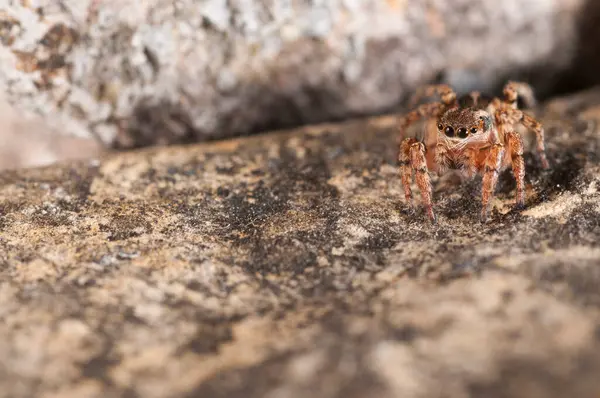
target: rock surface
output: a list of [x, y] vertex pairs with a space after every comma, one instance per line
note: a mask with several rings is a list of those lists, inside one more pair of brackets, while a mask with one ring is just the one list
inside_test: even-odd
[[[105, 146], [124, 148], [194, 141], [343, 118], [389, 110], [417, 86], [440, 77], [461, 89], [494, 87], [500, 82], [527, 72], [538, 88], [548, 87], [558, 72], [566, 68], [576, 56], [577, 22], [585, 0], [485, 1], [455, 0], [416, 1], [396, 0], [292, 1], [192, 0], [119, 0], [46, 0], [24, 1], [0, 0], [0, 88], [21, 115], [41, 115], [50, 135], [95, 138]], [[590, 64], [585, 58], [577, 60], [580, 68]], [[588, 20], [595, 21], [599, 13], [588, 13]]]
[[501, 176], [490, 224], [480, 225], [478, 183], [455, 184], [451, 179], [437, 180], [435, 198], [439, 225], [429, 225], [421, 211], [410, 211], [402, 197], [395, 159], [394, 116], [319, 126], [213, 144], [145, 150], [114, 155], [96, 161], [0, 173], [0, 397], [426, 397], [597, 398], [600, 391], [600, 228], [600, 92], [594, 91], [550, 102], [542, 111], [552, 169], [543, 173], [532, 155], [527, 153], [527, 209], [520, 213], [511, 210], [515, 187], [508, 171]]

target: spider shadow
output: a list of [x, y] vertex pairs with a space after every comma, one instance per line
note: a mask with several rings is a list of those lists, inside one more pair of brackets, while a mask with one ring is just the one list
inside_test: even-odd
[[466, 217], [471, 219], [475, 213], [479, 216], [481, 201], [481, 186], [482, 180], [480, 176], [476, 176], [472, 179], [466, 179], [461, 177], [454, 171], [440, 177], [434, 186], [434, 200], [436, 200], [439, 214], [450, 220], [455, 220]]

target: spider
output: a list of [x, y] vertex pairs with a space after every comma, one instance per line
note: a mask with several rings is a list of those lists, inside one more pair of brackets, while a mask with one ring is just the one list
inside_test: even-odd
[[523, 144], [522, 136], [514, 129], [518, 123], [536, 132], [536, 147], [543, 170], [549, 168], [544, 146], [544, 129], [536, 119], [518, 109], [518, 98], [522, 99], [527, 106], [534, 106], [536, 101], [531, 87], [525, 83], [508, 81], [503, 90], [503, 98], [488, 98], [475, 91], [459, 98], [451, 87], [444, 84], [424, 86], [414, 94], [411, 104], [416, 105], [422, 98], [438, 95], [441, 101], [422, 104], [399, 120], [401, 138], [409, 126], [422, 118], [436, 121], [436, 129], [426, 128], [423, 142], [411, 137], [403, 139], [400, 147], [399, 158], [401, 178], [407, 202], [412, 204], [411, 181], [414, 172], [417, 185], [421, 193], [423, 205], [430, 220], [435, 224], [436, 218], [432, 206], [432, 187], [429, 173], [434, 172], [440, 175], [449, 170], [457, 170], [465, 177], [472, 178], [478, 174], [482, 174], [482, 198], [481, 221], [485, 223], [489, 214], [490, 201], [493, 196], [499, 173], [510, 165], [516, 182], [516, 208], [521, 209], [525, 207]]

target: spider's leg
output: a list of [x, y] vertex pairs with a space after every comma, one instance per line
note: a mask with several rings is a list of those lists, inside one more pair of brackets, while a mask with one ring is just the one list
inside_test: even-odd
[[477, 160], [477, 156], [476, 151], [472, 150], [466, 150], [464, 155], [465, 157], [465, 167], [463, 171], [464, 175], [468, 178], [473, 178], [477, 172], [477, 166], [476, 164]]
[[536, 135], [536, 147], [541, 164], [543, 169], [549, 169], [549, 164], [546, 156], [545, 149], [545, 143], [544, 130], [542, 126], [536, 119], [529, 115], [522, 113], [522, 118], [520, 121], [524, 126], [534, 131]]
[[400, 148], [399, 159], [401, 178], [407, 203], [412, 204], [412, 194], [410, 185], [412, 181], [412, 168], [410, 158], [410, 148], [412, 144], [418, 141], [414, 138], [407, 138], [403, 140]]
[[525, 204], [525, 197], [524, 184], [525, 168], [523, 156], [523, 144], [521, 136], [516, 131], [510, 131], [506, 133], [505, 138], [510, 156], [513, 173], [516, 183], [516, 208], [523, 208]]
[[484, 164], [484, 171], [482, 185], [482, 202], [481, 221], [486, 223], [489, 209], [489, 205], [490, 201], [493, 196], [498, 177], [504, 151], [504, 147], [501, 143], [496, 143], [489, 148]]
[[514, 125], [518, 123], [535, 132], [536, 136], [536, 147], [543, 169], [549, 169], [549, 164], [545, 152], [545, 145], [544, 130], [541, 124], [536, 119], [522, 111], [505, 106], [496, 111], [496, 118], [500, 125]]
[[[472, 91], [467, 94], [460, 97], [458, 101], [458, 105], [463, 108], [467, 107], [479, 109], [484, 109], [491, 105], [494, 99], [482, 94], [480, 91]], [[503, 100], [498, 100], [501, 102]]]
[[405, 135], [406, 129], [411, 125], [422, 118], [426, 118], [437, 117], [443, 109], [443, 105], [440, 103], [430, 103], [421, 105], [416, 109], [410, 112], [401, 118], [398, 123], [398, 126], [400, 134], [400, 139], [404, 139]]
[[530, 108], [534, 107], [537, 103], [532, 87], [526, 83], [513, 81], [509, 81], [504, 87], [503, 91], [504, 97], [504, 102], [509, 105], [514, 109], [518, 109], [518, 99], [520, 98], [523, 100], [526, 107]]
[[448, 85], [444, 84], [439, 84], [437, 85], [427, 85], [419, 87], [411, 98], [409, 103], [411, 108], [415, 106], [424, 98], [431, 97], [437, 94], [440, 98], [442, 103], [447, 107], [457, 106], [456, 105], [457, 96], [453, 89]]
[[432, 187], [426, 161], [425, 150], [425, 145], [420, 142], [414, 142], [410, 144], [410, 158], [411, 166], [416, 175], [415, 178], [418, 186], [421, 193], [423, 205], [430, 220], [434, 223], [437, 221], [432, 208]]

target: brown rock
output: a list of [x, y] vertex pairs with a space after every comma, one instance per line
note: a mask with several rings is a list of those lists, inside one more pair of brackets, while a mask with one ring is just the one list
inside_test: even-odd
[[599, 149], [600, 92], [556, 100], [543, 109], [551, 171], [541, 172], [533, 155], [527, 153], [527, 209], [520, 213], [511, 210], [515, 186], [509, 172], [502, 174], [490, 224], [480, 224], [477, 183], [458, 185], [438, 180], [435, 201], [440, 224], [431, 226], [421, 211], [411, 212], [404, 202], [396, 165], [394, 116], [310, 127], [282, 133], [204, 145], [146, 150], [109, 156], [98, 162], [67, 164], [0, 175], [0, 397], [104, 397], [508, 397], [547, 398], [572, 396], [595, 398], [600, 390], [600, 271], [600, 175]]

